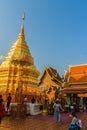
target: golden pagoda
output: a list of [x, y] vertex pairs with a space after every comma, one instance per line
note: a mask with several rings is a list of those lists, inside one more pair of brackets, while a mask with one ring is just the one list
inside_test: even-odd
[[22, 90], [23, 94], [27, 94], [28, 95], [32, 93], [33, 94], [37, 92], [38, 93], [39, 93], [39, 89], [37, 85], [38, 79], [38, 77], [40, 73], [36, 68], [34, 64], [34, 62], [33, 57], [32, 57], [29, 49], [25, 39], [24, 30], [24, 17], [22, 17], [23, 22], [21, 27], [20, 32], [18, 36], [18, 38], [11, 48], [7, 55], [4, 59], [0, 66], [0, 94], [7, 95], [9, 93], [10, 93], [14, 96], [18, 87], [19, 83], [19, 80], [21, 80]]

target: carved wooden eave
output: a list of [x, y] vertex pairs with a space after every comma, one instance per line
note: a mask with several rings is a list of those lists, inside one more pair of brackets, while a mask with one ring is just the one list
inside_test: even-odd
[[74, 86], [67, 87], [63, 89], [62, 88], [62, 92], [67, 93], [81, 93], [79, 94], [83, 93], [87, 93], [87, 85], [81, 85], [83, 86], [79, 85], [72, 85]]

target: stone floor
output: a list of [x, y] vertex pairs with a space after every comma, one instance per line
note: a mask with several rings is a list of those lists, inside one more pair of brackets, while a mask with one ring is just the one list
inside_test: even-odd
[[[4, 117], [1, 124], [0, 125], [0, 130], [68, 130], [68, 127], [71, 121], [71, 117], [69, 117], [69, 113], [62, 113], [62, 121], [63, 122], [59, 123], [54, 122], [53, 117], [53, 115], [44, 116], [40, 115], [36, 116], [27, 116], [24, 118], [14, 118], [10, 116], [8, 116]], [[83, 126], [82, 130], [87, 130], [87, 113], [85, 112], [81, 113], [77, 113], [78, 116], [81, 120], [82, 118]]]

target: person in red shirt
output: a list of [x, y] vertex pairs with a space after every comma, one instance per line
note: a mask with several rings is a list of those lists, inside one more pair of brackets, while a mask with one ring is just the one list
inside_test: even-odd
[[1, 99], [0, 102], [0, 124], [2, 120], [2, 119], [5, 115], [5, 107], [3, 103], [3, 99]]

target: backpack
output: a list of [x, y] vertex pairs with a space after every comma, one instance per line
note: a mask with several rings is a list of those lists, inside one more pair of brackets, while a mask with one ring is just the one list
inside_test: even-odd
[[81, 129], [82, 127], [82, 120], [79, 119], [78, 121], [78, 125]]
[[56, 104], [55, 106], [55, 110], [56, 112], [60, 112], [60, 107], [59, 109], [60, 105], [61, 104]]
[[82, 120], [78, 119], [75, 124], [71, 124], [69, 127], [69, 130], [80, 130], [81, 127], [82, 129]]
[[70, 125], [68, 130], [78, 130], [78, 126], [76, 125], [70, 124], [72, 125]]

